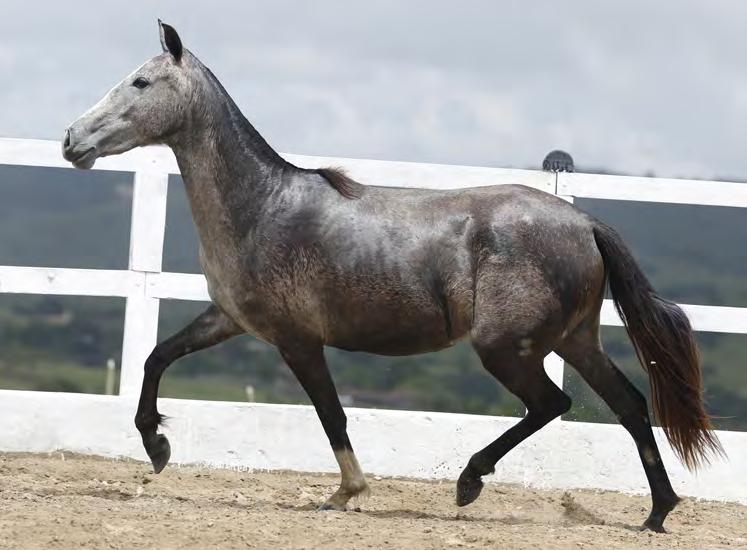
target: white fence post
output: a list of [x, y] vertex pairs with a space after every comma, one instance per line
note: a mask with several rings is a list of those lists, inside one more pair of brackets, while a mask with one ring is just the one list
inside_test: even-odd
[[143, 366], [145, 361], [157, 342], [159, 309], [159, 299], [147, 296], [147, 273], [161, 273], [165, 229], [168, 183], [168, 173], [136, 172], [134, 176], [129, 261], [129, 270], [141, 273], [142, 284], [135, 294], [128, 296], [126, 306], [119, 395], [133, 396], [138, 394], [142, 380]]
[[143, 367], [146, 359], [157, 343], [157, 338], [159, 307], [159, 300], [142, 296], [132, 296], [127, 298], [125, 317], [119, 395], [126, 396], [135, 396], [139, 394], [142, 379]]
[[[564, 363], [563, 359], [553, 352], [544, 358], [544, 367], [548, 376], [559, 388], [563, 389], [564, 367]], [[555, 194], [559, 197], [573, 204], [573, 196], [559, 195], [558, 192], [558, 184], [561, 174], [556, 172], [555, 177]]]
[[129, 268], [136, 271], [147, 272], [160, 272], [162, 268], [162, 259], [165, 228], [168, 185], [168, 174], [153, 172], [135, 172], [134, 177], [129, 259]]
[[564, 363], [563, 359], [553, 352], [544, 358], [544, 365], [545, 371], [550, 379], [560, 388], [563, 389]]

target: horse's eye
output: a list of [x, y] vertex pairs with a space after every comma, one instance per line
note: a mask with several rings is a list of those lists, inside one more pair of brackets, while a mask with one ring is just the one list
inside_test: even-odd
[[139, 89], [142, 89], [148, 86], [149, 84], [148, 80], [142, 77], [138, 77], [133, 81], [132, 85]]

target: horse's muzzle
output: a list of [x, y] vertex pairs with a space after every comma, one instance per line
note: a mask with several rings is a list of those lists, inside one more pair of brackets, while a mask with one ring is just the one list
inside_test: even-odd
[[88, 147], [84, 144], [76, 142], [74, 134], [70, 127], [66, 129], [62, 142], [62, 151], [63, 157], [77, 168], [84, 169], [88, 169], [92, 167], [96, 158], [96, 151], [95, 147]]

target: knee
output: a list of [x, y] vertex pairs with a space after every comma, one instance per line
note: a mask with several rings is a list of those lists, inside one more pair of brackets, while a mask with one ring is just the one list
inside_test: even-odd
[[637, 388], [633, 388], [633, 391], [631, 392], [636, 410], [642, 414], [648, 414], [648, 406], [647, 401], [645, 397]]
[[541, 425], [545, 424], [569, 411], [572, 405], [572, 401], [570, 397], [559, 389], [550, 396], [545, 396], [532, 406], [528, 406], [528, 412], [527, 416], [536, 420]]
[[548, 422], [566, 413], [571, 409], [572, 401], [570, 397], [561, 390], [558, 389], [553, 395], [552, 399], [548, 400], [544, 409], [544, 416], [543, 421]]
[[556, 417], [566, 413], [571, 409], [572, 405], [572, 400], [568, 395], [561, 391], [557, 398], [556, 413]]
[[163, 354], [160, 348], [160, 346], [156, 346], [146, 360], [144, 366], [144, 371], [147, 373], [158, 373], [164, 370], [168, 363]]
[[630, 394], [630, 398], [624, 411], [619, 417], [620, 422], [624, 425], [632, 421], [638, 421], [642, 418], [649, 422], [648, 404], [644, 395], [636, 388], [632, 387]]

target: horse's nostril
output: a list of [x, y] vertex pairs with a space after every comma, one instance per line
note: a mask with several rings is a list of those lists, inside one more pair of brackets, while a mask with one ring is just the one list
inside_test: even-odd
[[64, 141], [63, 146], [66, 148], [70, 146], [70, 130], [68, 127], [65, 132]]

